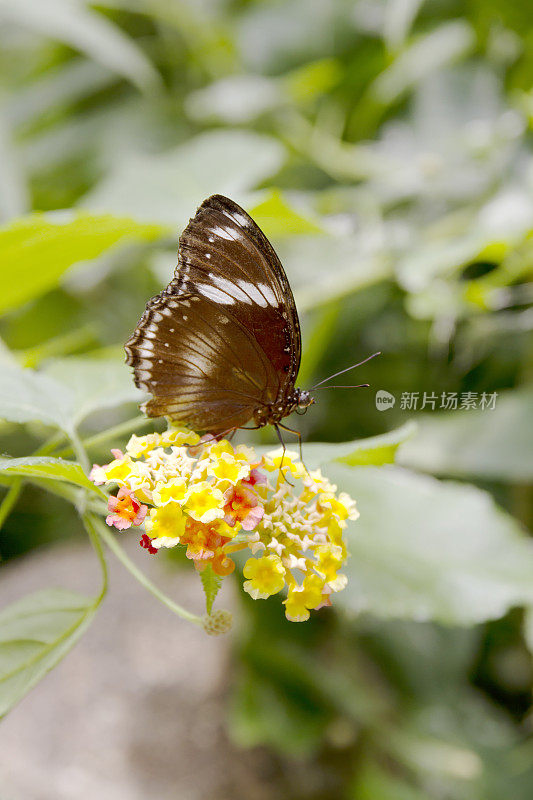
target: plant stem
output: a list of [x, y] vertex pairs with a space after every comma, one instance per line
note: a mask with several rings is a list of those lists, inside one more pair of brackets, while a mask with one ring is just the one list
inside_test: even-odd
[[[132, 432], [153, 421], [149, 418], [144, 416], [138, 416], [99, 433], [82, 441], [83, 446], [87, 449], [97, 446], [124, 434]], [[67, 446], [56, 452], [54, 456], [59, 457], [63, 457], [71, 454], [75, 451], [73, 447]]]
[[180, 617], [197, 625], [202, 625], [202, 618], [188, 611], [176, 603], [159, 590], [141, 570], [130, 559], [111, 532], [101, 520], [91, 515], [87, 514], [99, 536], [100, 536], [109, 548], [128, 570], [138, 582], [168, 608], [174, 613]]
[[14, 480], [3, 499], [0, 508], [0, 529], [2, 528], [4, 523], [18, 499], [23, 486], [23, 480], [20, 476], [14, 479]]

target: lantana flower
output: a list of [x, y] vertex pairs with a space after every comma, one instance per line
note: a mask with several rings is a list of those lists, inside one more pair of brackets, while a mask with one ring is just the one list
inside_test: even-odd
[[209, 566], [221, 579], [235, 570], [234, 553], [246, 550], [250, 553], [243, 565], [243, 588], [255, 600], [282, 593], [286, 617], [292, 621], [306, 621], [313, 610], [332, 604], [332, 596], [346, 586], [347, 579], [342, 570], [348, 556], [344, 537], [347, 521], [357, 519], [358, 513], [351, 497], [329, 482], [318, 469], [309, 473], [296, 454], [280, 448], [259, 458], [253, 448], [242, 445], [235, 447], [227, 440], [218, 441], [208, 435], [201, 438], [190, 430], [171, 426], [166, 432], [131, 437], [124, 452], [113, 450], [110, 464], [94, 466], [90, 476], [95, 483], [119, 485], [118, 493], [110, 497], [107, 524], [123, 530], [144, 524], [139, 544], [153, 555], [163, 548], [186, 547], [186, 554], [200, 573]]

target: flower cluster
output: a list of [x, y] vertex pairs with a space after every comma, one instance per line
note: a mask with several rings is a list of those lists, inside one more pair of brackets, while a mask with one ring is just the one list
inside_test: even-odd
[[285, 613], [291, 621], [307, 621], [311, 610], [331, 604], [331, 595], [345, 587], [347, 580], [340, 570], [348, 557], [343, 535], [348, 520], [358, 516], [353, 500], [322, 476], [319, 470], [309, 473], [294, 452], [278, 450], [259, 458], [252, 448], [242, 445], [235, 447], [227, 440], [218, 441], [209, 436], [200, 437], [187, 429], [172, 427], [162, 434], [154, 433], [142, 437], [132, 436], [124, 453], [113, 449], [114, 460], [106, 465], [93, 467], [90, 478], [97, 484], [119, 484], [118, 494], [110, 497], [107, 523], [121, 530], [144, 524], [145, 531], [139, 543], [151, 553], [180, 545], [186, 546], [186, 554], [200, 572], [210, 565], [215, 574], [223, 578], [236, 568], [231, 555], [247, 548], [253, 554], [244, 564], [244, 589], [255, 599], [266, 598], [286, 588]]

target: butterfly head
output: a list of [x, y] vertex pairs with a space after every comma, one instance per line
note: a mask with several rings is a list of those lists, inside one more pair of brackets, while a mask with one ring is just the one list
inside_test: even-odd
[[308, 407], [315, 403], [315, 399], [311, 395], [309, 391], [307, 390], [296, 389], [297, 401], [297, 409], [301, 410], [305, 413]]

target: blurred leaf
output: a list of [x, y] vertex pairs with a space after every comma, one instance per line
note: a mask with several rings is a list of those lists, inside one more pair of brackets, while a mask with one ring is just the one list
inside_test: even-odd
[[249, 213], [268, 237], [274, 239], [278, 239], [286, 236], [311, 234], [315, 233], [319, 234], [324, 232], [323, 228], [311, 218], [303, 216], [290, 206], [280, 191], [272, 189], [264, 200], [253, 206]]
[[389, 277], [391, 270], [389, 260], [383, 251], [357, 237], [334, 236], [330, 235], [318, 236], [305, 236], [301, 235], [282, 240], [277, 249], [294, 291], [298, 308], [300, 312], [321, 306], [330, 301], [344, 297], [360, 289]]
[[394, 774], [394, 770], [387, 770], [385, 765], [366, 761], [362, 769], [357, 771], [356, 778], [347, 795], [348, 800], [428, 800], [428, 796], [422, 791], [406, 782], [403, 777]]
[[415, 433], [416, 425], [411, 422], [387, 433], [359, 440], [335, 444], [319, 443], [310, 442], [305, 444], [304, 455], [307, 466], [319, 466], [333, 461], [351, 466], [380, 466], [394, 463], [398, 447], [409, 439]]
[[124, 403], [140, 401], [143, 395], [134, 385], [130, 372], [126, 365], [116, 360], [77, 358], [73, 357], [50, 361], [45, 370], [40, 372], [7, 363], [3, 365], [0, 386], [0, 419], [21, 423], [35, 421], [59, 427], [70, 434], [84, 418], [98, 410], [115, 407]]
[[153, 90], [160, 86], [160, 78], [155, 69], [137, 45], [106, 17], [78, 2], [67, 0], [18, 0], [14, 3], [9, 0], [0, 0], [0, 19], [4, 25], [10, 23], [23, 26], [62, 42], [80, 51], [126, 78], [143, 90]]
[[325, 58], [305, 64], [287, 74], [283, 80], [283, 85], [293, 101], [297, 103], [308, 103], [330, 91], [342, 78], [342, 68], [337, 60], [330, 58]]
[[56, 286], [61, 275], [74, 264], [95, 258], [118, 243], [157, 240], [165, 232], [163, 227], [153, 224], [142, 224], [127, 218], [71, 212], [53, 212], [45, 214], [36, 213], [15, 221], [8, 226], [0, 229], [0, 278], [3, 287], [0, 297], [0, 313], [14, 308]]
[[71, 390], [72, 398], [70, 415], [72, 423], [76, 426], [91, 413], [107, 408], [113, 408], [128, 402], [141, 402], [145, 394], [135, 387], [131, 369], [122, 361], [111, 359], [90, 359], [86, 357], [68, 357], [63, 359], [56, 359], [49, 361], [44, 370], [47, 375]]
[[275, 108], [281, 104], [283, 100], [282, 93], [273, 79], [258, 75], [247, 74], [228, 76], [188, 95], [185, 106], [188, 113], [193, 119], [207, 121], [215, 119], [230, 125], [249, 123], [262, 114]]
[[4, 222], [9, 219], [25, 213], [30, 206], [30, 199], [26, 179], [19, 154], [13, 141], [9, 124], [4, 118], [3, 108], [0, 117], [0, 221]]
[[323, 729], [328, 717], [317, 695], [306, 686], [296, 686], [294, 672], [284, 677], [276, 676], [277, 680], [270, 680], [270, 676], [249, 668], [245, 668], [234, 688], [229, 721], [231, 738], [241, 747], [270, 746], [276, 751], [300, 757], [316, 750], [323, 736]]
[[2, 367], [2, 379], [0, 383], [0, 418], [19, 423], [38, 421], [64, 429], [68, 429], [73, 396], [70, 389], [48, 376], [29, 369], [23, 369], [17, 365], [4, 363]]
[[424, 0], [389, 0], [386, 4], [384, 23], [384, 37], [389, 48], [395, 49], [403, 45], [411, 27], [420, 9], [423, 4]]
[[222, 578], [213, 571], [211, 564], [207, 564], [207, 566], [200, 572], [200, 576], [205, 595], [206, 603], [206, 611], [209, 616], [211, 613], [214, 601], [222, 584]]
[[61, 589], [48, 589], [28, 596], [4, 609], [0, 614], [0, 717], [5, 715], [36, 683], [60, 661], [79, 639], [91, 622], [101, 598], [90, 598]]
[[129, 155], [117, 164], [108, 177], [83, 199], [83, 205], [91, 209], [131, 215], [138, 218], [166, 222], [176, 227], [184, 226], [196, 208], [205, 198], [214, 193], [225, 194], [243, 203], [242, 195], [276, 173], [282, 166], [285, 156], [283, 146], [275, 139], [250, 132], [221, 130], [204, 133], [172, 150], [156, 155]]
[[348, 587], [335, 598], [337, 603], [354, 612], [368, 611], [379, 616], [436, 621], [452, 625], [466, 625], [500, 617], [510, 608], [517, 605], [530, 605], [533, 601], [533, 544], [524, 536], [518, 524], [498, 508], [488, 494], [471, 486], [439, 481], [394, 467], [374, 468], [349, 468], [331, 463], [327, 475], [356, 499], [361, 516], [354, 525], [348, 538], [348, 547], [351, 554], [348, 564]]
[[442, 24], [434, 30], [418, 37], [394, 59], [392, 63], [370, 86], [370, 90], [378, 100], [387, 105], [393, 103], [403, 94], [432, 72], [439, 70], [467, 55], [473, 47], [475, 42], [474, 34], [470, 26], [462, 18]]
[[402, 448], [399, 459], [400, 463], [412, 468], [443, 475], [515, 482], [528, 482], [533, 480], [533, 427], [531, 423], [533, 416], [533, 390], [502, 393], [498, 396], [494, 410], [470, 410], [417, 416], [417, 434]]
[[47, 479], [54, 479], [68, 482], [97, 493], [104, 497], [103, 493], [88, 479], [79, 464], [58, 458], [46, 457], [24, 457], [22, 458], [0, 458], [0, 472], [9, 475], [26, 476]]

